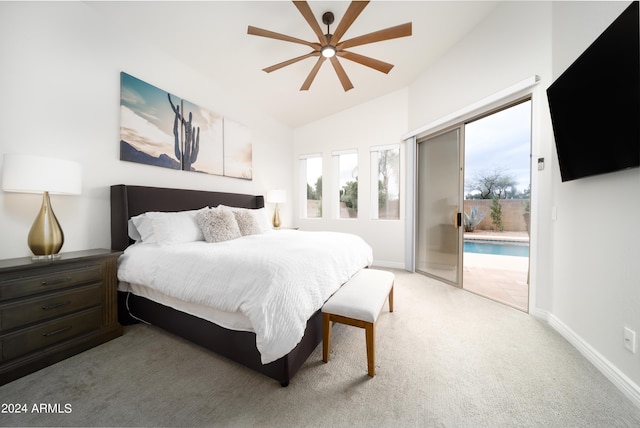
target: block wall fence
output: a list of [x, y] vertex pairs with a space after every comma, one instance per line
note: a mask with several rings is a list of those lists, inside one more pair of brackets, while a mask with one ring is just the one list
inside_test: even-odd
[[[502, 207], [502, 220], [505, 231], [527, 231], [527, 226], [523, 215], [528, 201], [528, 199], [500, 199], [499, 201]], [[474, 206], [478, 207], [478, 213], [485, 213], [485, 217], [475, 228], [475, 230], [494, 230], [491, 217], [491, 208], [492, 200], [488, 199], [471, 199], [469, 200], [464, 200], [464, 210], [468, 215]]]

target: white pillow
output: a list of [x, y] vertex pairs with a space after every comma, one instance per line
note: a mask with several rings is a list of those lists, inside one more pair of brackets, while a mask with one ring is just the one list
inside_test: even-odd
[[238, 224], [232, 211], [224, 209], [217, 208], [215, 209], [209, 209], [198, 213], [196, 217], [196, 221], [203, 233], [205, 241], [211, 243], [221, 242], [235, 239], [242, 236]]
[[250, 210], [255, 213], [255, 215], [262, 228], [263, 232], [263, 233], [268, 231], [272, 229], [271, 219], [265, 208], [263, 207], [264, 208]]
[[205, 240], [203, 234], [195, 219], [196, 215], [200, 212], [209, 208], [205, 207], [199, 210], [194, 210], [175, 212], [149, 212], [130, 218], [143, 243], [147, 243], [170, 244], [188, 242], [199, 241]]
[[128, 236], [136, 242], [140, 241], [143, 239], [142, 238], [134, 223], [132, 219], [128, 219]]

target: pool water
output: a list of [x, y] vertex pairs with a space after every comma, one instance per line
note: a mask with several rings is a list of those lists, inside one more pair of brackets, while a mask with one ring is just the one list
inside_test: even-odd
[[464, 252], [499, 255], [526, 257], [529, 257], [529, 245], [526, 243], [504, 242], [480, 241], [464, 241]]

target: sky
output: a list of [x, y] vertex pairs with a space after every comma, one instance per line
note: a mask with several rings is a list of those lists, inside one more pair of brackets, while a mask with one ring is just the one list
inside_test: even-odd
[[517, 183], [518, 191], [522, 191], [528, 187], [530, 183], [531, 122], [531, 101], [528, 101], [465, 125], [465, 182], [469, 181], [478, 173], [484, 171], [491, 171], [497, 168], [503, 169], [505, 173], [514, 177]]

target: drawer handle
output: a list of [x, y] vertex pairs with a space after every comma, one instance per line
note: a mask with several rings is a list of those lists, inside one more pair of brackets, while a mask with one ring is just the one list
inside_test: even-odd
[[46, 337], [53, 336], [62, 333], [71, 329], [73, 327], [71, 326], [66, 326], [64, 327], [59, 329], [51, 332], [44, 333], [43, 336]]
[[41, 285], [43, 286], [54, 285], [70, 281], [72, 278], [71, 276], [67, 276], [67, 277], [51, 281], [42, 281]]
[[46, 311], [58, 308], [64, 306], [65, 306], [71, 303], [71, 301], [66, 301], [66, 302], [50, 305], [46, 306], [42, 306], [42, 309]]

